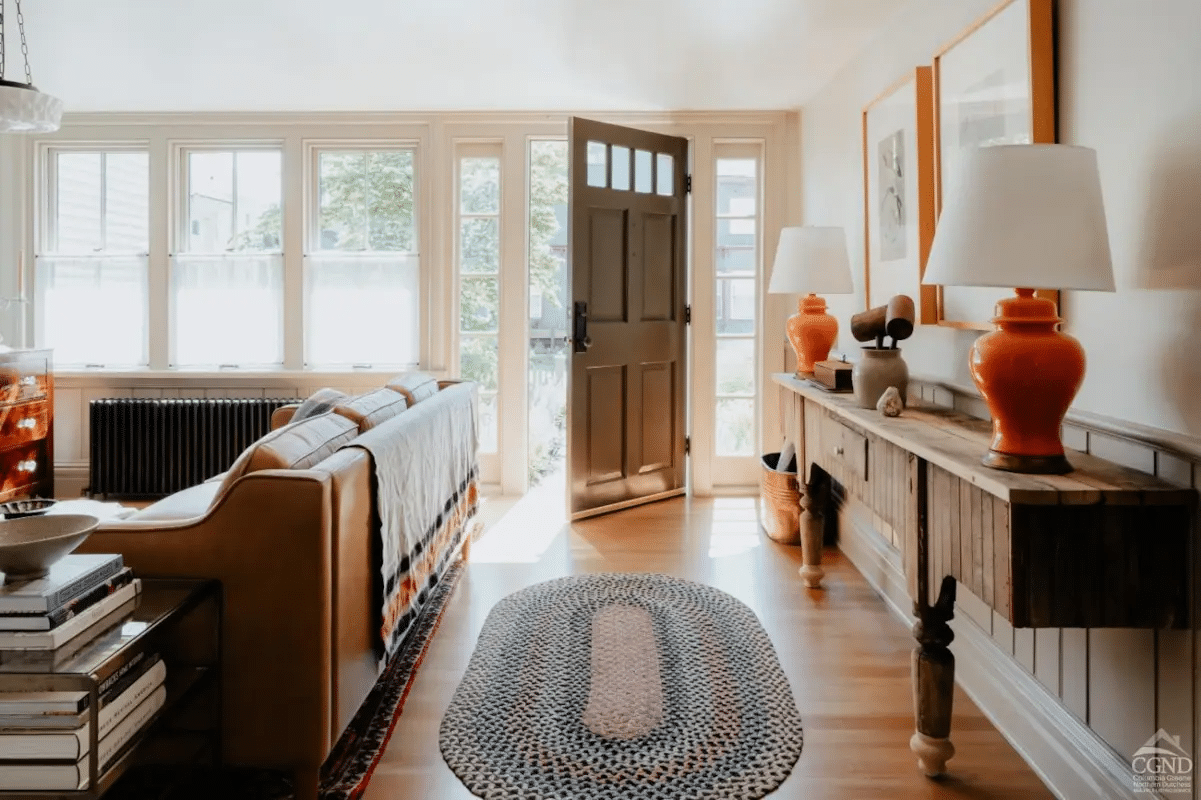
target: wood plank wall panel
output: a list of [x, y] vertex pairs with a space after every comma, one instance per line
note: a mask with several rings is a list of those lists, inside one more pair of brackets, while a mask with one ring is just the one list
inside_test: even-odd
[[1067, 708], [1081, 720], [1088, 723], [1088, 659], [1089, 630], [1080, 628], [1063, 628], [1059, 642], [1059, 657], [1061, 673], [1061, 682], [1059, 695]]

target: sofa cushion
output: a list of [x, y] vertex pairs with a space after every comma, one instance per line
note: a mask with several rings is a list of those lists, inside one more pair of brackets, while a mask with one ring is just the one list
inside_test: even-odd
[[405, 410], [407, 402], [404, 396], [388, 388], [380, 388], [341, 401], [333, 407], [333, 411], [356, 423], [360, 432], [365, 431]]
[[319, 416], [294, 422], [266, 434], [246, 449], [226, 473], [215, 496], [220, 497], [244, 474], [265, 469], [305, 469], [315, 465], [357, 436], [358, 428], [355, 423], [343, 416], [331, 412]]
[[410, 371], [397, 376], [387, 383], [385, 387], [403, 395], [408, 405], [412, 406], [424, 399], [434, 396], [438, 391], [437, 381], [427, 373], [419, 371]]
[[333, 410], [334, 406], [347, 397], [345, 393], [336, 389], [325, 387], [314, 392], [300, 404], [293, 413], [289, 421], [294, 422], [318, 416]]
[[220, 483], [208, 481], [174, 493], [132, 514], [129, 518], [141, 521], [150, 520], [160, 520], [171, 521], [189, 519], [203, 516], [219, 493]]

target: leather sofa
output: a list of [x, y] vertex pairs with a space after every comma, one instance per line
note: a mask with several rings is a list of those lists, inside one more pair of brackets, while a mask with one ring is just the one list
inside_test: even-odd
[[[291, 422], [296, 405], [277, 412], [273, 423], [280, 425], [244, 453], [228, 473], [169, 496], [126, 519], [104, 523], [78, 550], [82, 552], [119, 552], [138, 575], [219, 578], [224, 591], [222, 702], [224, 762], [288, 770], [294, 774], [298, 798], [316, 798], [319, 768], [381, 672], [373, 590], [372, 543], [377, 534], [372, 495], [373, 477], [370, 455], [363, 449], [345, 446], [359, 434], [361, 423], [385, 426], [411, 402], [434, 403], [451, 391], [475, 391], [475, 384], [420, 382], [404, 376], [387, 387], [347, 401], [318, 416]], [[471, 537], [464, 536], [464, 555]]]

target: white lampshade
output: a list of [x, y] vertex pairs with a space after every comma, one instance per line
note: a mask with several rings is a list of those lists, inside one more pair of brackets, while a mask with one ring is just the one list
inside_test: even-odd
[[1089, 148], [1056, 144], [1027, 144], [980, 147], [965, 153], [957, 175], [945, 196], [922, 282], [928, 284], [1114, 291], [1115, 287], [1095, 150]]
[[59, 130], [63, 106], [61, 100], [31, 87], [27, 88], [23, 85], [0, 85], [0, 132], [43, 133]]
[[768, 291], [772, 293], [798, 293], [843, 294], [854, 292], [844, 232], [842, 227], [783, 227], [780, 235]]

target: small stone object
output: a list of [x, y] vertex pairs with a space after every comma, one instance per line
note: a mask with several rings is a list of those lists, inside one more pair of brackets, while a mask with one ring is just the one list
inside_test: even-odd
[[894, 386], [890, 386], [884, 392], [877, 403], [877, 410], [881, 411], [885, 417], [895, 417], [900, 416], [903, 408], [903, 403], [898, 389]]

